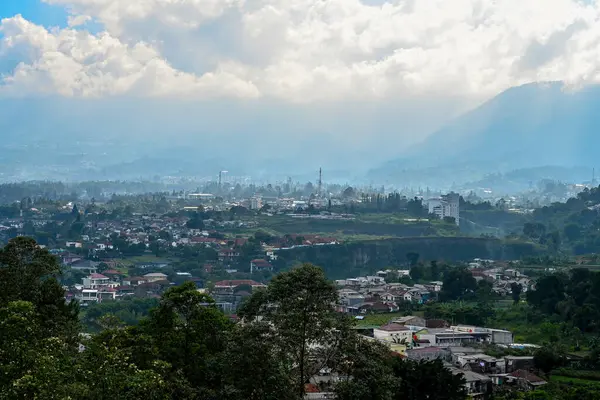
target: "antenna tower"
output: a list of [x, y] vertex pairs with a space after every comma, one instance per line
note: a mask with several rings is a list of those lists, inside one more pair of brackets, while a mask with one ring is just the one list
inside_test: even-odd
[[317, 193], [319, 197], [321, 196], [322, 186], [322, 168], [320, 168], [319, 171], [318, 189], [318, 191]]

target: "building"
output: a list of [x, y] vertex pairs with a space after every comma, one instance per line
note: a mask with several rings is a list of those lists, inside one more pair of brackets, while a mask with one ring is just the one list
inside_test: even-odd
[[87, 277], [83, 278], [83, 284], [84, 288], [89, 289], [96, 289], [101, 287], [105, 287], [110, 283], [110, 278], [101, 274], [93, 273]]
[[218, 254], [218, 258], [220, 262], [227, 263], [235, 262], [240, 256], [240, 252], [234, 249], [228, 248], [223, 249], [219, 250]]
[[424, 327], [426, 326], [426, 322], [423, 318], [414, 316], [406, 316], [404, 317], [398, 318], [393, 321], [394, 323], [406, 326], [413, 326]]
[[375, 339], [383, 340], [398, 343], [402, 343], [409, 344], [412, 339], [412, 331], [408, 328], [402, 325], [395, 323], [391, 323], [380, 327], [373, 330], [373, 334]]
[[460, 217], [460, 209], [459, 211], [460, 198], [459, 194], [453, 192], [446, 195], [436, 198], [429, 199], [428, 203], [429, 209], [429, 213], [437, 215], [441, 220], [447, 217], [454, 218], [457, 226], [459, 225]]
[[144, 275], [143, 279], [144, 278], [148, 283], [158, 282], [156, 281], [162, 281], [167, 279], [167, 275], [162, 273], [151, 273]]
[[253, 196], [250, 200], [250, 208], [254, 210], [258, 210], [262, 208], [263, 204], [262, 202], [262, 198], [259, 196]]
[[216, 290], [232, 290], [237, 287], [242, 285], [246, 285], [250, 286], [254, 289], [255, 288], [262, 288], [266, 287], [265, 285], [255, 281], [251, 280], [225, 280], [223, 281], [219, 281], [215, 283], [214, 288]]
[[270, 263], [263, 259], [255, 259], [251, 261], [250, 266], [250, 273], [258, 272], [263, 271], [273, 271], [273, 267]]

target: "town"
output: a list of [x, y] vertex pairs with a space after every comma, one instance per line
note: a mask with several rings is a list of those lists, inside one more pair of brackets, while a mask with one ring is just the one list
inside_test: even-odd
[[[495, 399], [504, 394], [538, 393], [542, 387], [558, 388], [556, 379], [570, 380], [595, 362], [595, 344], [586, 325], [561, 314], [561, 296], [570, 296], [570, 280], [582, 280], [581, 271], [593, 270], [598, 260], [593, 256], [577, 256], [584, 228], [566, 224], [562, 233], [548, 232], [551, 223], [536, 222], [544, 208], [531, 211], [501, 202], [493, 206], [475, 195], [455, 193], [408, 197], [397, 193], [367, 193], [351, 187], [338, 187], [335, 194], [321, 183], [303, 193], [268, 196], [263, 195], [233, 196], [234, 188], [218, 184], [212, 186], [216, 193], [175, 191], [168, 193], [124, 194], [100, 194], [96, 200], [85, 193], [28, 196], [0, 207], [0, 238], [9, 246], [13, 240], [30, 237], [60, 265], [59, 280], [66, 304], [76, 304], [85, 336], [143, 324], [173, 291], [187, 289], [202, 297], [199, 306], [213, 308], [236, 326], [247, 326], [249, 304], [272, 290], [278, 277], [304, 269], [303, 265], [317, 265], [333, 285], [334, 313], [352, 322], [351, 331], [357, 339], [380, 347], [407, 363], [434, 363], [456, 379], [456, 390], [470, 398]], [[302, 390], [306, 399], [341, 397], [339, 385], [345, 375], [341, 370], [328, 367], [313, 371]], [[579, 193], [584, 214], [595, 208], [597, 188]], [[489, 226], [475, 230], [473, 218], [500, 219], [502, 224], [494, 232]], [[551, 353], [555, 367], [548, 368], [539, 360]], [[547, 298], [557, 298], [555, 305], [548, 309]], [[564, 294], [553, 294], [554, 287], [564, 287]], [[498, 231], [513, 230], [502, 238]], [[562, 284], [544, 283], [559, 278]]]

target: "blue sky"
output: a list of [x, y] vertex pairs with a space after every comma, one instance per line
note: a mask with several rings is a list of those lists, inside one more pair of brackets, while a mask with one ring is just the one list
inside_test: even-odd
[[66, 26], [67, 16], [65, 10], [60, 7], [47, 5], [40, 0], [0, 0], [0, 19], [12, 17], [17, 14], [22, 14], [24, 18], [28, 19], [29, 21], [49, 27], [50, 26]]

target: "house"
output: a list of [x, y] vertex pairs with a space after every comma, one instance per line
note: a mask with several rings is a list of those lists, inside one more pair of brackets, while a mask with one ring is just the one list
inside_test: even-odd
[[124, 278], [123, 281], [123, 285], [126, 286], [137, 286], [141, 284], [146, 283], [149, 281], [145, 278], [134, 276], [135, 277]]
[[426, 326], [426, 322], [423, 318], [414, 316], [403, 316], [405, 317], [398, 318], [393, 321], [393, 323], [394, 323], [406, 326], [413, 326], [424, 327]]
[[465, 380], [465, 387], [467, 391], [469, 398], [474, 399], [487, 399], [492, 392], [492, 379], [484, 375], [479, 374], [472, 371], [463, 371], [455, 368], [451, 368], [451, 372], [456, 375], [462, 374]]
[[406, 354], [409, 359], [417, 361], [425, 360], [429, 361], [436, 360], [445, 360], [448, 356], [448, 351], [439, 347], [434, 346], [428, 347], [416, 348], [407, 350]]
[[84, 288], [89, 289], [97, 289], [101, 287], [107, 287], [111, 279], [106, 276], [101, 274], [93, 273], [87, 277], [83, 278], [83, 284]]
[[99, 289], [97, 294], [98, 298], [98, 302], [100, 302], [104, 300], [115, 300], [116, 298], [117, 293], [117, 289], [109, 287], [104, 287]]
[[75, 297], [79, 302], [80, 303], [85, 306], [89, 304], [90, 303], [94, 303], [98, 302], [98, 289], [94, 289], [84, 288]]
[[376, 339], [398, 343], [410, 343], [412, 339], [412, 333], [410, 329], [400, 324], [395, 323], [391, 323], [374, 329], [373, 332], [374, 338]]
[[250, 273], [265, 271], [273, 271], [273, 267], [270, 263], [263, 259], [255, 259], [250, 262]]
[[223, 281], [219, 281], [214, 284], [214, 289], [223, 289], [232, 290], [237, 287], [243, 285], [248, 285], [253, 288], [262, 288], [266, 287], [265, 285], [260, 283], [253, 280], [225, 280]]
[[240, 253], [236, 249], [227, 248], [219, 250], [218, 254], [218, 258], [220, 262], [227, 263], [235, 262], [240, 257]]
[[119, 280], [123, 274], [123, 273], [113, 269], [111, 269], [103, 272], [103, 275], [107, 276], [112, 279], [115, 280]]
[[72, 269], [77, 270], [84, 272], [91, 273], [95, 273], [97, 272], [97, 268], [100, 263], [89, 260], [80, 260], [73, 262], [70, 266]]
[[475, 354], [456, 354], [456, 360], [455, 365], [459, 366], [463, 369], [483, 374], [501, 374], [505, 372], [505, 363], [503, 359], [497, 359], [491, 356], [480, 353]]
[[428, 319], [427, 318], [425, 327], [428, 328], [434, 328], [438, 329], [443, 328], [449, 328], [451, 324], [447, 321], [442, 319]]
[[148, 283], [158, 282], [159, 281], [163, 281], [167, 279], [167, 275], [162, 273], [148, 273], [150, 274], [145, 274], [144, 277]]
[[516, 371], [520, 369], [525, 370], [529, 370], [534, 368], [534, 356], [505, 356], [505, 368], [506, 372], [511, 373]]
[[523, 390], [529, 391], [534, 390], [541, 386], [546, 384], [547, 382], [541, 378], [536, 375], [525, 370], [518, 370], [511, 373], [506, 376], [506, 380], [507, 384], [514, 384]]

